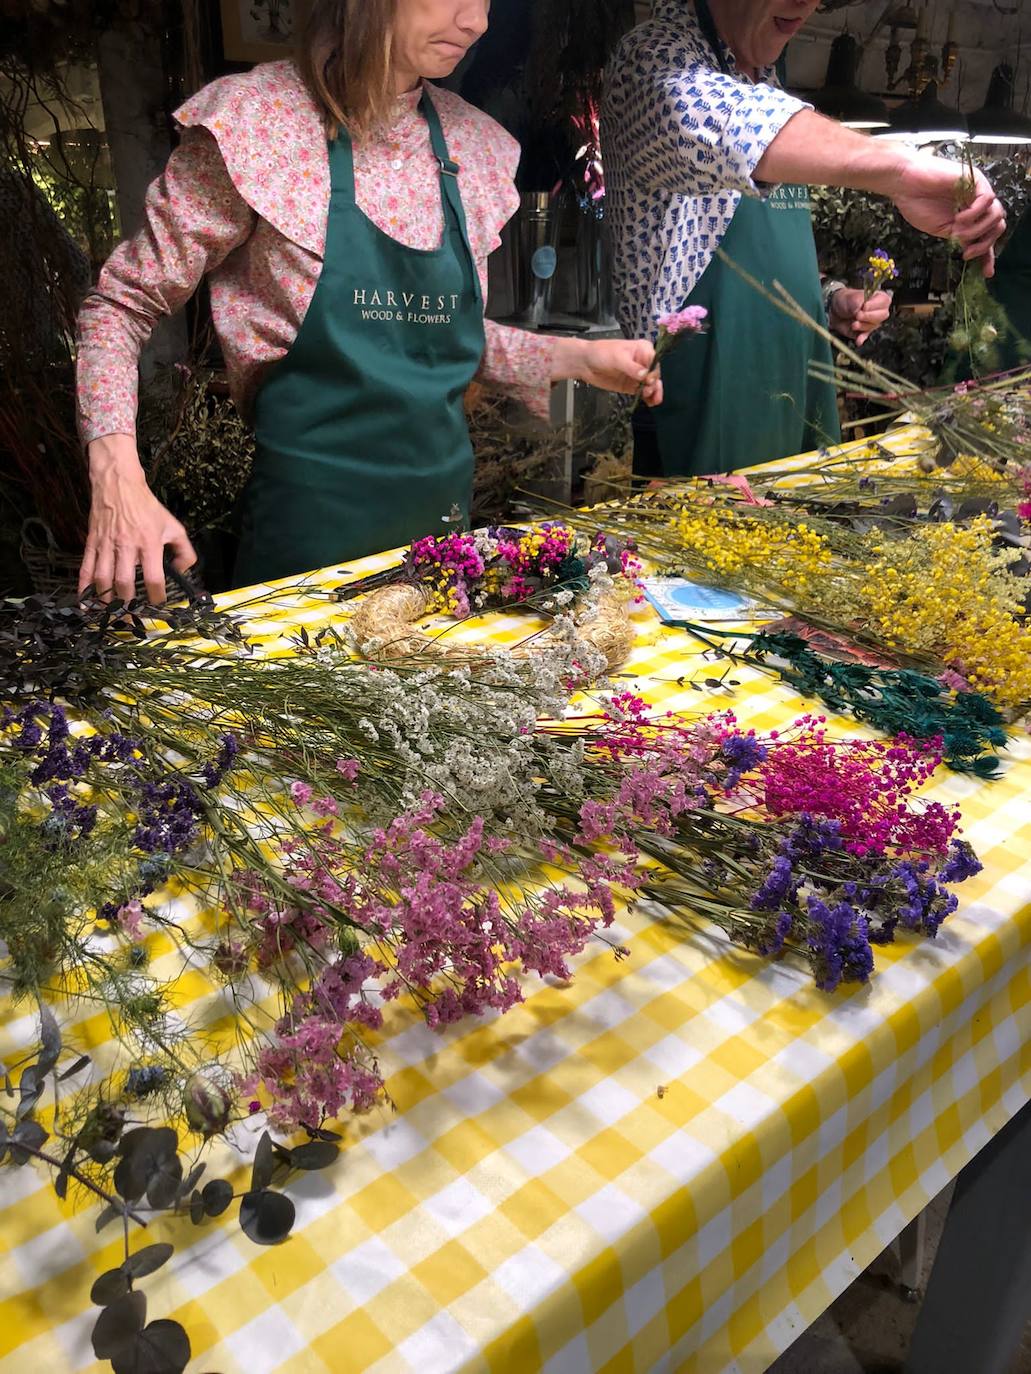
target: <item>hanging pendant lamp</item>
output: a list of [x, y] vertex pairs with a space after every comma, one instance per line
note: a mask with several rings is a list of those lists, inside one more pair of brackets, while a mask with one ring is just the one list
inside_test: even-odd
[[1031, 118], [1014, 111], [1014, 70], [1009, 64], [1000, 64], [993, 72], [984, 106], [970, 115], [968, 120], [972, 141], [981, 144], [997, 144], [1026, 145], [1031, 144]]
[[917, 99], [906, 102], [891, 112], [889, 128], [878, 131], [881, 137], [902, 137], [919, 144], [939, 142], [964, 142], [969, 140], [970, 134], [967, 119], [960, 111], [944, 104], [938, 98], [938, 83], [931, 81]]
[[856, 80], [860, 56], [859, 45], [853, 36], [847, 33], [837, 36], [832, 46], [824, 85], [812, 98], [812, 103], [819, 112], [837, 120], [846, 126], [857, 129], [873, 129], [886, 128], [889, 123], [888, 109], [884, 102], [858, 88]]

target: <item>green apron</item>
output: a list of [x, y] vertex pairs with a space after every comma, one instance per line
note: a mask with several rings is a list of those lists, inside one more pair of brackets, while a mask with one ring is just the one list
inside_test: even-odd
[[329, 150], [331, 193], [324, 266], [293, 348], [270, 372], [255, 401], [255, 466], [242, 500], [241, 542], [233, 579], [238, 587], [285, 577], [409, 543], [424, 535], [444, 532], [456, 506], [467, 520], [472, 487], [473, 455], [464, 412], [464, 395], [480, 364], [485, 346], [482, 295], [457, 181], [437, 112], [425, 92], [420, 103], [439, 165], [445, 228], [441, 248], [425, 252], [402, 245], [374, 225], [357, 206], [352, 143], [343, 129]]
[[[683, 338], [662, 362], [665, 402], [653, 411], [662, 469], [665, 476], [700, 475], [727, 471], [807, 451], [840, 439], [836, 394], [832, 384], [815, 381], [808, 375], [811, 361], [832, 362], [831, 346], [808, 327], [797, 324], [763, 297], [724, 261], [715, 256], [684, 305], [701, 305], [709, 311], [708, 332]], [[817, 322], [825, 319], [807, 186], [780, 186], [766, 201], [743, 195], [721, 247], [726, 256], [769, 289], [778, 281]], [[726, 75], [730, 73], [705, 0], [696, 0], [700, 23]]]

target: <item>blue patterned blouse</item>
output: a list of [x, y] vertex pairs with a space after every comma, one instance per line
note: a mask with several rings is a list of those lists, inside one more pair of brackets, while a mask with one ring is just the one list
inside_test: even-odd
[[621, 323], [628, 337], [654, 337], [657, 317], [680, 308], [709, 265], [730, 224], [742, 194], [765, 195], [768, 188], [756, 184], [752, 175], [765, 150], [792, 116], [808, 106], [780, 89], [774, 69], [763, 70], [761, 85], [736, 75], [733, 54], [725, 47], [722, 55], [728, 74], [700, 29], [693, 0], [657, 0], [653, 18], [627, 35], [616, 52], [609, 71], [601, 125], [607, 208], [612, 234], [616, 293]]

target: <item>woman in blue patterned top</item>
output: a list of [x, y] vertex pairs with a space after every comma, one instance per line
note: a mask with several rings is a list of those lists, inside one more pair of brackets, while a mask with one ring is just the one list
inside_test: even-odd
[[834, 389], [811, 380], [810, 362], [831, 357], [828, 345], [761, 297], [725, 259], [769, 286], [778, 281], [814, 317], [826, 308], [833, 329], [860, 344], [888, 315], [891, 297], [836, 286], [826, 297], [821, 287], [809, 210], [809, 184], [859, 188], [887, 196], [912, 225], [932, 235], [959, 239], [967, 259], [983, 258], [986, 276], [994, 272], [994, 245], [1005, 229], [1004, 213], [988, 181], [979, 174], [973, 204], [958, 213], [955, 194], [964, 170], [957, 164], [846, 129], [780, 89], [776, 68], [788, 42], [816, 10], [819, 0], [657, 0], [653, 18], [624, 38], [611, 67], [601, 125], [621, 322], [629, 338], [654, 335], [659, 318], [691, 304], [709, 310], [709, 332], [686, 338], [664, 363], [665, 403], [648, 416], [635, 414], [635, 468], [642, 476], [723, 472], [810, 449], [839, 437]]

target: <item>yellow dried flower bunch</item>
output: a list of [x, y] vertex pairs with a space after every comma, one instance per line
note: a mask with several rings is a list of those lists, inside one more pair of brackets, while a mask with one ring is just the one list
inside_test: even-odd
[[804, 523], [787, 522], [779, 524], [768, 518], [759, 519], [723, 505], [713, 506], [690, 504], [681, 507], [673, 520], [676, 536], [690, 562], [721, 579], [751, 581], [750, 572], [758, 575], [763, 586], [780, 589], [791, 597], [800, 598], [808, 594], [816, 580], [830, 572], [832, 551], [826, 539]]
[[1001, 708], [1015, 708], [1031, 701], [1031, 629], [1021, 622], [1021, 583], [1007, 570], [1019, 553], [993, 548], [993, 523], [988, 517], [979, 517], [965, 527], [947, 523], [922, 526], [908, 538], [874, 545], [875, 560], [867, 568], [861, 592], [872, 625], [889, 645], [910, 652], [931, 652], [967, 679], [974, 689], [988, 693]]
[[[950, 466], [949, 472], [952, 478], [973, 482], [996, 483], [1001, 486], [1006, 482], [1006, 476], [998, 464], [982, 456], [969, 453], [960, 453]], [[940, 476], [940, 469], [936, 469], [936, 473]]]

